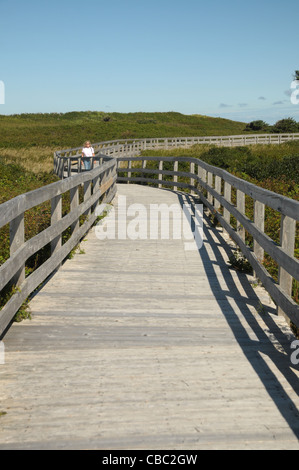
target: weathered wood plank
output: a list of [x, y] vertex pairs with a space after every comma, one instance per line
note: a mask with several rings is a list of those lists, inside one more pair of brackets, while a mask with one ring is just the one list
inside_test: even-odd
[[173, 176], [174, 188], [175, 192], [177, 190], [178, 186], [176, 183], [178, 182], [178, 161], [174, 161], [174, 167]]
[[[16, 252], [23, 247], [25, 239], [24, 224], [24, 214], [21, 214], [11, 220], [10, 225], [10, 257]], [[24, 281], [25, 277], [25, 264], [23, 263], [18, 269], [18, 270], [11, 280], [12, 285], [17, 287]]]
[[[22, 214], [12, 219], [10, 226], [11, 250], [11, 256], [0, 268], [0, 291], [10, 282], [17, 286], [18, 290], [5, 305], [0, 312], [0, 335], [3, 333], [19, 308], [27, 298], [52, 272], [56, 270], [64, 259], [89, 229], [96, 219], [95, 212], [91, 214], [91, 207], [95, 208], [101, 196], [106, 195], [106, 203], [115, 195], [116, 169], [116, 163], [114, 160], [113, 165], [106, 165], [103, 170], [91, 171], [84, 179], [86, 188], [86, 178], [97, 178], [103, 173], [106, 177], [102, 185], [96, 184], [97, 191], [91, 195], [91, 188], [85, 192], [84, 202], [79, 205], [79, 190], [77, 185], [72, 181], [70, 190], [71, 200], [71, 212], [61, 219], [61, 192], [53, 197], [51, 201], [52, 219], [52, 225], [25, 243], [24, 238], [24, 215]], [[38, 251], [48, 243], [52, 243], [52, 254], [50, 258], [25, 280], [25, 263], [28, 258]], [[70, 226], [72, 227], [72, 235], [69, 241], [61, 246], [61, 233]], [[86, 222], [79, 229], [79, 217], [87, 211], [89, 216]], [[19, 201], [24, 202], [26, 194], [22, 199], [11, 200], [20, 209]], [[48, 188], [44, 187], [43, 196], [49, 193]], [[65, 188], [65, 184], [60, 181], [59, 186]], [[79, 180], [75, 177], [69, 180]]]
[[[62, 217], [62, 196], [61, 195], [54, 197], [51, 201], [51, 225], [52, 227], [55, 223], [60, 221]], [[51, 241], [51, 252], [52, 254], [60, 248], [62, 244], [62, 231], [59, 231], [59, 234], [52, 240]], [[1, 286], [0, 289], [1, 291]]]
[[[243, 215], [245, 215], [245, 194], [239, 190], [237, 190], [237, 208], [239, 212]], [[245, 242], [245, 228], [242, 224], [238, 218], [237, 221], [237, 230], [242, 240]]]
[[[299, 260], [296, 259], [288, 254], [286, 250], [279, 246], [268, 236], [260, 229], [246, 216], [240, 212], [238, 210], [235, 206], [230, 203], [222, 196], [217, 193], [211, 188], [210, 189], [216, 199], [217, 197], [219, 201], [242, 225], [254, 238], [273, 259], [279, 264], [285, 268], [288, 272], [292, 274], [294, 278], [299, 279]], [[206, 187], [206, 183], [202, 182], [203, 187]], [[200, 197], [203, 197], [200, 192]]]
[[[296, 226], [296, 222], [295, 220], [285, 216], [282, 216], [281, 222], [280, 241], [283, 250], [288, 254], [293, 257], [294, 255], [295, 244]], [[292, 286], [293, 278], [280, 264], [279, 269], [279, 284], [282, 289], [287, 295], [291, 296], [292, 292]], [[278, 314], [285, 314], [280, 307], [278, 307]]]
[[[209, 172], [208, 172], [207, 176], [207, 180], [208, 186], [212, 188], [213, 186], [213, 173]], [[213, 203], [213, 197], [212, 193], [208, 192], [208, 200], [212, 205]]]
[[[20, 286], [20, 290], [16, 292], [13, 296], [0, 311], [0, 338], [17, 311], [28, 297], [52, 272], [56, 270], [74, 247], [78, 245], [79, 241], [83, 238], [95, 221], [97, 216], [94, 212], [84, 224], [73, 233], [70, 239], [45, 262], [28, 277], [23, 282]], [[110, 197], [107, 201], [109, 204], [115, 195], [115, 191], [111, 193]]]
[[[26, 261], [30, 257], [42, 248], [49, 243], [54, 242], [56, 245], [56, 240], [61, 238], [61, 234], [79, 218], [85, 211], [90, 209], [91, 205], [98, 201], [101, 195], [105, 192], [105, 188], [101, 187], [89, 200], [83, 203], [74, 210], [62, 218], [59, 218], [55, 223], [53, 219], [52, 225], [34, 237], [27, 241], [16, 251], [12, 255], [4, 264], [0, 266], [0, 291], [7, 284], [12, 277]], [[61, 246], [60, 241], [57, 246]]]
[[[221, 195], [222, 185], [222, 180], [219, 176], [215, 176], [215, 191], [220, 195]], [[214, 198], [214, 206], [216, 210], [219, 210], [221, 205], [218, 199]]]
[[[254, 201], [254, 222], [255, 226], [259, 229], [260, 232], [264, 233], [265, 208], [265, 204], [258, 202], [260, 201]], [[264, 258], [264, 250], [263, 248], [256, 238], [254, 238], [254, 253], [259, 262], [262, 263]]]
[[[245, 243], [235, 230], [225, 220], [218, 212], [216, 216], [220, 223], [239, 247], [250, 263], [257, 276], [261, 281], [266, 290], [267, 290], [277, 305], [279, 305], [285, 314], [295, 325], [299, 327], [299, 305], [277, 285], [269, 273], [265, 268], [258, 260], [255, 255]], [[206, 206], [212, 211], [213, 207], [201, 193], [201, 198]]]
[[229, 224], [230, 224], [230, 220], [231, 214], [228, 208], [229, 205], [231, 203], [231, 186], [226, 180], [224, 183], [224, 197], [225, 201], [229, 203], [228, 205], [226, 205], [224, 206], [223, 217], [225, 221]]
[[102, 164], [102, 167], [97, 167], [93, 170], [76, 175], [40, 188], [18, 196], [0, 205], [0, 228], [10, 222], [14, 216], [16, 217], [22, 214], [26, 211], [42, 203], [66, 192], [79, 185], [104, 173], [111, 168], [116, 166], [116, 160], [111, 160]]
[[[73, 212], [78, 208], [79, 204], [79, 187], [77, 186], [70, 190], [70, 211]], [[72, 233], [77, 231], [79, 228], [79, 218], [72, 223], [71, 227]]]
[[[285, 196], [280, 195], [276, 193], [255, 185], [232, 175], [226, 171], [220, 168], [212, 166], [200, 160], [189, 157], [152, 157], [148, 156], [145, 158], [149, 161], [157, 161], [161, 160], [165, 161], [192, 162], [199, 165], [207, 172], [211, 172], [215, 175], [220, 177], [229, 184], [238, 190], [240, 190], [254, 199], [277, 211], [297, 220], [299, 217], [299, 202]], [[141, 157], [121, 157], [121, 162], [129, 159], [132, 161], [141, 159]], [[194, 179], [200, 182], [200, 179], [196, 174]], [[188, 177], [193, 177], [190, 172]]]
[[[266, 134], [252, 135], [248, 134], [244, 135], [222, 136], [208, 136], [185, 138], [187, 137], [176, 137], [156, 139], [138, 139], [134, 140], [137, 151], [148, 149], [163, 148], [167, 149], [173, 147], [187, 147], [196, 144], [213, 144], [223, 146], [227, 145], [231, 146], [240, 145], [247, 145], [261, 143], [265, 144], [280, 143], [290, 140], [299, 140], [299, 133], [292, 134]], [[133, 141], [129, 139], [120, 139], [96, 143], [92, 145], [97, 151], [116, 152], [115, 156], [122, 153], [128, 153], [129, 147], [129, 143]], [[68, 154], [81, 152], [82, 147], [76, 147], [55, 152], [56, 159], [59, 159]]]
[[[229, 269], [222, 230], [213, 228], [205, 217], [203, 246], [199, 251], [185, 252], [183, 240], [98, 240], [92, 231], [84, 244], [85, 253], [67, 261], [31, 302], [32, 321], [13, 325], [4, 338], [6, 365], [0, 368], [1, 394], [1, 410], [8, 413], [0, 417], [0, 449], [167, 449], [178, 450], [229, 449], [298, 450], [298, 415], [297, 372], [290, 366], [289, 347], [293, 337], [284, 319], [273, 314], [273, 306], [261, 288], [253, 289], [245, 276]], [[119, 194], [127, 196], [127, 205], [138, 201], [147, 207], [154, 202], [172, 204], [181, 200], [173, 192], [132, 185], [119, 185]], [[260, 301], [266, 310], [261, 316], [257, 310]]]

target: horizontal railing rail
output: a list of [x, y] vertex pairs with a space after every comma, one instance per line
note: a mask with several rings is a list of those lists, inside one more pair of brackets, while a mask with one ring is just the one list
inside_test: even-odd
[[[96, 208], [100, 200], [109, 203], [116, 193], [117, 167], [115, 159], [110, 159], [94, 169], [54, 183], [16, 197], [0, 205], [0, 229], [9, 223], [10, 243], [10, 257], [0, 267], [0, 292], [9, 291], [10, 295], [15, 292], [0, 310], [0, 336], [2, 335], [22, 305], [38, 286], [44, 282], [58, 267], [85, 235], [95, 222], [97, 217]], [[30, 239], [25, 241], [25, 212], [47, 201], [51, 204], [51, 221], [47, 228]], [[25, 268], [26, 262], [30, 257], [51, 243], [51, 253], [48, 259], [29, 275], [25, 276]], [[69, 193], [69, 212], [62, 217], [62, 196]], [[64, 244], [62, 234], [70, 228], [70, 236]], [[86, 216], [81, 225], [79, 220], [82, 215]], [[82, 193], [80, 203], [79, 189]], [[104, 156], [98, 158], [107, 158]]]
[[[299, 327], [299, 307], [291, 295], [293, 279], [299, 281], [299, 261], [294, 255], [296, 224], [299, 219], [299, 202], [264, 189], [242, 180], [219, 168], [210, 165], [198, 159], [189, 157], [140, 157], [140, 151], [150, 149], [170, 149], [176, 147], [187, 147], [196, 144], [235, 145], [246, 145], [252, 143], [279, 143], [289, 140], [299, 140], [299, 134], [258, 134], [241, 136], [162, 138], [149, 139], [108, 141], [93, 145], [96, 152], [93, 168], [89, 171], [82, 172], [81, 157], [81, 148], [68, 149], [54, 153], [54, 170], [63, 180], [19, 196], [0, 205], [0, 228], [9, 223], [10, 237], [10, 257], [0, 268], [0, 292], [8, 285], [16, 286], [16, 291], [0, 310], [0, 336], [25, 300], [49, 275], [55, 271], [96, 220], [95, 207], [102, 196], [107, 203], [114, 197], [116, 190], [115, 182], [150, 183], [160, 187], [169, 186], [175, 189], [190, 190], [198, 195], [239, 247], [251, 264], [257, 276], [278, 306], [278, 312]], [[25, 241], [24, 228], [24, 212], [46, 201], [51, 201], [51, 225], [32, 239]], [[264, 218], [266, 205], [281, 214], [280, 244], [275, 243], [264, 231]], [[34, 253], [51, 243], [51, 256], [29, 276], [25, 277], [25, 263]], [[264, 252], [268, 253], [279, 265], [279, 281], [275, 281], [263, 265]], [[70, 191], [70, 211], [65, 217], [61, 215], [62, 195]], [[245, 195], [253, 201], [254, 217], [251, 221], [245, 214]], [[245, 231], [252, 235], [254, 242], [253, 250], [245, 242]], [[62, 245], [62, 233], [71, 226], [71, 237]], [[84, 200], [79, 205], [79, 188], [84, 185]], [[179, 171], [179, 163], [189, 163], [189, 170]], [[157, 161], [158, 168], [147, 168], [148, 161]], [[79, 218], [84, 214], [88, 214], [87, 220], [79, 227]], [[232, 187], [236, 192], [236, 205], [232, 201]], [[163, 168], [165, 162], [173, 164], [173, 169]], [[233, 216], [237, 222], [237, 229], [230, 223]], [[136, 165], [139, 160], [140, 166]]]
[[[299, 282], [299, 261], [294, 255], [295, 247], [296, 225], [299, 219], [299, 202], [249, 183], [217, 167], [212, 166], [198, 159], [189, 157], [160, 157], [152, 156], [136, 157], [125, 156], [117, 158], [118, 170], [118, 183], [150, 183], [162, 187], [166, 186], [175, 189], [190, 190], [199, 195], [202, 201], [209, 209], [238, 246], [250, 263], [256, 275], [277, 305], [279, 314], [282, 314], [299, 328], [299, 306], [291, 296], [293, 279]], [[264, 231], [265, 211], [266, 206], [278, 212], [281, 216], [280, 233], [280, 245], [273, 241]], [[265, 252], [275, 260], [279, 267], [279, 279], [277, 283], [263, 265], [263, 261]], [[245, 196], [251, 200], [254, 208], [254, 216], [252, 221], [245, 214]], [[252, 250], [245, 242], [245, 231], [252, 235], [254, 242]], [[179, 163], [189, 164], [189, 170], [179, 171]], [[236, 203], [232, 203], [232, 187], [236, 192]], [[157, 168], [148, 168], [148, 162], [156, 162]], [[233, 228], [232, 217], [236, 218], [237, 226]], [[168, 169], [162, 168], [166, 162]], [[173, 168], [169, 169], [170, 163]], [[170, 181], [167, 177], [172, 177]]]
[[[92, 145], [96, 153], [115, 158], [123, 156], [136, 156], [145, 150], [152, 150], [159, 149], [170, 150], [174, 148], [189, 148], [196, 144], [201, 145], [232, 146], [241, 146], [257, 144], [280, 144], [284, 142], [295, 140], [299, 140], [299, 133], [286, 133], [284, 134], [250, 134], [240, 135], [218, 136], [180, 137], [155, 138], [137, 139], [125, 139], [106, 141], [93, 144]], [[81, 157], [82, 146], [58, 151], [54, 153], [54, 171], [58, 176], [62, 178], [70, 176], [74, 172], [82, 172]], [[101, 158], [95, 158], [96, 162]]]

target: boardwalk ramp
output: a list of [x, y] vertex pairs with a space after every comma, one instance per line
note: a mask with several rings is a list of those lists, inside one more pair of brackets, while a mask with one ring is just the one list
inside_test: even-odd
[[[276, 316], [271, 300], [261, 287], [252, 285], [248, 275], [233, 270], [228, 262], [232, 249], [222, 228], [213, 228], [208, 217], [204, 216], [202, 247], [188, 250], [183, 239], [129, 239], [99, 239], [94, 228], [81, 244], [82, 251], [66, 262], [31, 301], [32, 320], [13, 325], [5, 337], [5, 364], [0, 367], [1, 396], [0, 417], [0, 449], [281, 449], [299, 449], [298, 372], [290, 361], [290, 346], [294, 338], [284, 318]], [[127, 207], [137, 202], [148, 208], [153, 204], [183, 204], [185, 196], [180, 193], [143, 186], [119, 184], [113, 205], [117, 213], [121, 196], [126, 198]]]

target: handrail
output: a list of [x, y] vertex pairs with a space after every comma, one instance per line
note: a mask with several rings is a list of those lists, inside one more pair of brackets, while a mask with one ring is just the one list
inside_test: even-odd
[[[299, 219], [299, 202], [252, 184], [234, 176], [226, 171], [208, 164], [198, 159], [189, 157], [160, 157], [148, 156], [130, 157], [118, 157], [118, 182], [125, 183], [151, 183], [159, 187], [170, 186], [176, 190], [180, 188], [184, 190], [188, 189], [199, 195], [202, 201], [209, 209], [239, 247], [250, 263], [256, 275], [269, 293], [278, 306], [278, 313], [284, 315], [287, 320], [292, 322], [299, 328], [299, 306], [291, 297], [293, 279], [299, 280], [299, 260], [294, 255], [296, 224]], [[265, 206], [270, 207], [281, 214], [280, 245], [274, 242], [264, 231], [264, 222]], [[268, 253], [279, 265], [279, 280], [277, 284], [263, 265], [264, 252]], [[245, 194], [253, 200], [254, 208], [254, 220], [250, 220], [245, 214]], [[245, 242], [245, 230], [254, 237], [254, 246], [253, 251]], [[179, 162], [190, 163], [190, 171], [178, 171]], [[155, 161], [160, 164], [158, 169], [147, 168], [147, 161]], [[231, 202], [231, 189], [235, 187], [237, 200], [236, 205]], [[162, 165], [166, 162], [173, 163], [173, 170], [165, 170]], [[231, 215], [238, 221], [236, 230], [231, 224]], [[188, 178], [188, 182], [177, 180], [181, 177]], [[139, 166], [132, 167], [133, 162], [140, 162]], [[164, 176], [172, 176], [173, 180], [166, 180]], [[121, 166], [120, 162], [127, 162], [127, 167]], [[121, 176], [124, 172], [128, 176]]]
[[[294, 140], [299, 140], [299, 133], [287, 133], [283, 134], [253, 134], [239, 135], [217, 136], [179, 137], [146, 138], [144, 139], [124, 139], [105, 141], [92, 144], [96, 153], [100, 152], [103, 155], [115, 158], [123, 156], [134, 156], [138, 155], [144, 150], [164, 149], [167, 150], [175, 148], [188, 148], [194, 145], [239, 146], [258, 144], [280, 144], [287, 141]], [[54, 171], [58, 176], [62, 178], [70, 176], [73, 171], [81, 172], [81, 153], [82, 147], [76, 147], [54, 152]]]
[[[160, 188], [164, 185], [171, 186], [176, 190], [180, 188], [193, 191], [199, 195], [204, 203], [208, 207], [248, 259], [257, 276], [278, 306], [278, 313], [283, 315], [299, 328], [299, 307], [291, 297], [292, 285], [293, 278], [299, 281], [298, 274], [298, 261], [294, 256], [296, 223], [299, 219], [299, 203], [290, 199], [259, 187], [234, 176], [218, 167], [214, 167], [198, 159], [189, 157], [139, 157], [142, 150], [155, 149], [187, 148], [195, 144], [210, 144], [222, 146], [248, 145], [261, 143], [266, 144], [278, 144], [291, 140], [299, 140], [299, 133], [288, 133], [286, 134], [254, 134], [223, 136], [185, 137], [138, 139], [110, 141], [93, 144], [94, 148], [107, 156], [112, 156], [117, 159], [118, 182], [156, 183]], [[54, 156], [54, 167], [57, 174], [63, 179], [65, 172], [69, 176], [73, 172], [72, 164], [77, 165], [77, 172], [81, 171], [80, 148], [56, 152]], [[281, 214], [280, 247], [264, 233], [264, 222], [265, 206], [270, 207]], [[278, 285], [262, 264], [265, 250], [279, 264], [279, 280]], [[249, 220], [245, 214], [245, 195], [253, 200], [254, 208], [254, 221]], [[245, 230], [254, 237], [254, 248], [252, 251], [245, 243]], [[178, 172], [178, 164], [183, 161], [190, 163], [190, 173]], [[159, 169], [147, 169], [145, 163], [150, 160], [159, 161]], [[237, 191], [237, 203], [235, 207], [231, 202], [231, 190], [232, 186]], [[123, 170], [120, 166], [121, 162], [128, 162], [127, 177], [119, 176]], [[163, 169], [163, 161], [173, 162], [173, 171]], [[230, 224], [231, 215], [237, 219], [237, 231]], [[142, 168], [132, 168], [132, 162], [142, 161]], [[177, 181], [179, 177], [186, 177], [190, 179], [189, 183]], [[132, 171], [143, 174], [139, 177], [132, 177]], [[163, 179], [163, 175], [173, 177], [172, 181]], [[158, 175], [158, 179], [145, 176], [149, 173], [153, 176]], [[220, 207], [223, 211], [223, 215], [219, 212]], [[207, 191], [206, 197], [202, 191]], [[197, 173], [194, 169], [197, 164]]]
[[[9, 223], [10, 229], [10, 257], [0, 268], [0, 292], [7, 286], [14, 287], [16, 291], [0, 311], [0, 337], [6, 329], [16, 313], [30, 294], [54, 272], [85, 235], [96, 220], [96, 207], [101, 197], [104, 202], [110, 203], [116, 192], [116, 160], [102, 156], [109, 160], [91, 171], [85, 172], [16, 197], [0, 205], [0, 228]], [[24, 212], [46, 201], [51, 201], [51, 223], [47, 228], [29, 240], [25, 241], [24, 232]], [[25, 263], [30, 257], [48, 244], [51, 244], [51, 256], [29, 276], [25, 277]], [[68, 214], [62, 217], [62, 195], [68, 192], [70, 196], [70, 210]], [[71, 227], [71, 236], [63, 245], [62, 241], [62, 233]], [[83, 185], [84, 200], [79, 202], [79, 189]], [[79, 218], [83, 215], [87, 216], [84, 222], [80, 227]]]
[[[155, 148], [175, 147], [183, 143], [186, 147], [195, 143], [204, 143], [204, 139], [213, 139], [218, 145], [225, 140], [230, 145], [235, 145], [238, 138], [253, 137], [259, 141], [265, 137], [269, 143], [274, 143], [273, 138], [299, 140], [299, 134], [260, 134], [256, 135], [190, 138], [141, 139], [137, 141], [108, 141], [93, 145], [96, 151], [95, 160], [100, 164], [90, 171], [82, 172], [79, 148], [56, 152], [54, 156], [55, 172], [64, 178], [66, 170], [69, 177], [73, 174], [73, 161], [78, 174], [74, 176], [19, 196], [0, 205], [0, 227], [10, 224], [10, 257], [0, 268], [0, 291], [9, 283], [17, 287], [17, 291], [0, 311], [0, 337], [22, 304], [28, 297], [49, 275], [55, 271], [70, 252], [78, 243], [96, 220], [95, 208], [103, 194], [106, 202], [110, 202], [116, 193], [115, 181], [123, 182], [152, 183], [159, 187], [166, 186], [191, 190], [199, 196], [240, 248], [251, 264], [257, 276], [278, 306], [278, 312], [299, 327], [299, 306], [291, 297], [292, 279], [299, 281], [299, 262], [294, 256], [296, 223], [299, 219], [299, 202], [264, 189], [242, 180], [219, 168], [210, 165], [198, 159], [189, 157], [140, 157], [140, 152], [151, 145]], [[46, 201], [51, 201], [51, 226], [30, 240], [24, 242], [24, 212]], [[264, 233], [264, 221], [265, 205], [281, 213], [281, 241], [279, 246]], [[31, 256], [51, 242], [51, 257], [25, 279], [25, 262]], [[279, 264], [279, 283], [275, 282], [263, 265], [264, 250]], [[71, 208], [69, 214], [62, 218], [61, 210], [62, 194], [70, 192]], [[249, 220], [245, 213], [245, 194], [254, 200], [254, 220]], [[255, 238], [253, 251], [245, 244], [245, 230]], [[70, 226], [72, 233], [70, 239], [62, 245], [62, 234]], [[159, 162], [159, 169], [146, 168], [146, 163], [151, 160]], [[180, 162], [190, 163], [190, 171], [178, 171]], [[233, 186], [237, 192], [237, 202], [235, 206], [231, 200], [231, 190]], [[84, 201], [79, 205], [79, 187], [84, 184]], [[88, 219], [79, 228], [79, 216], [88, 213]], [[162, 169], [165, 161], [173, 163], [173, 171]], [[232, 215], [237, 221], [237, 230], [230, 224]], [[141, 161], [141, 168], [132, 168], [132, 162]], [[127, 168], [121, 168], [120, 162], [128, 162]], [[190, 181], [178, 181], [179, 177], [187, 177]], [[164, 176], [174, 176], [172, 181], [163, 179]], [[132, 172], [142, 174], [142, 176], [132, 176]], [[120, 176], [125, 171], [128, 176]]]

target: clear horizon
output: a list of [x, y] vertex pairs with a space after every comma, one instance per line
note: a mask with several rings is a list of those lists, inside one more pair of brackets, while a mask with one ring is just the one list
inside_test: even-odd
[[107, 5], [104, 1], [86, 0], [83, 4], [77, 0], [63, 0], [44, 3], [33, 0], [27, 2], [0, 0], [0, 33], [1, 55], [0, 82], [5, 87], [4, 100], [0, 101], [0, 115], [31, 113], [63, 113], [75, 111], [129, 112], [177, 112], [187, 115], [198, 114], [244, 122], [261, 119], [270, 124], [289, 116], [299, 122], [299, 104], [292, 104], [290, 97], [294, 72], [299, 69], [299, 62], [296, 46], [298, 42], [297, 23], [299, 4], [293, 0], [285, 2], [272, 1], [241, 3], [234, 0], [223, 2], [212, 0], [207, 3], [200, 0], [164, 0], [148, 2], [111, 0]]

